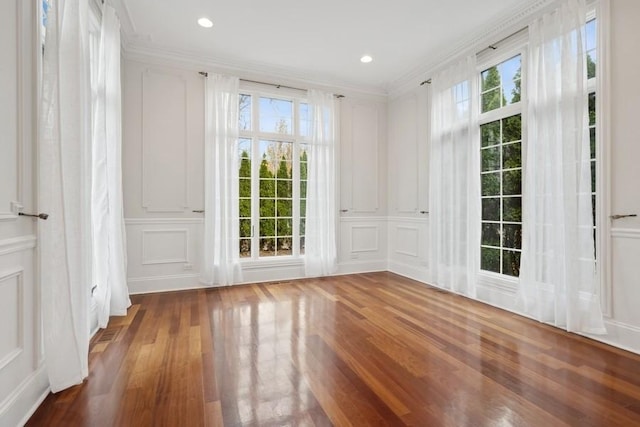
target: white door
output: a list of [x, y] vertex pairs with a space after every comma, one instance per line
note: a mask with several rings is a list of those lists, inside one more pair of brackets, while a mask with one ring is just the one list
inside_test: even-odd
[[43, 364], [39, 293], [37, 275], [37, 219], [16, 215], [21, 211], [27, 213], [36, 212], [35, 172], [34, 165], [37, 130], [36, 102], [37, 98], [37, 70], [39, 46], [38, 1], [2, 0], [0, 4], [0, 426], [12, 426], [21, 424], [48, 390], [48, 384]]

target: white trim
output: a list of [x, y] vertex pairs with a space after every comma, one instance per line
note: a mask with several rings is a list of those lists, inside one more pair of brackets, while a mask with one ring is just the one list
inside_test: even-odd
[[402, 217], [396, 216], [388, 217], [388, 222], [391, 223], [408, 223], [427, 224], [429, 219], [427, 214], [419, 214], [423, 216], [409, 217]]
[[36, 248], [36, 235], [28, 235], [15, 238], [0, 240], [0, 256], [28, 250]]
[[184, 290], [204, 288], [206, 287], [199, 282], [200, 274], [190, 274], [167, 275], [147, 277], [142, 277], [128, 278], [128, 282], [129, 290], [131, 295], [140, 294], [175, 291]]
[[0, 425], [5, 426], [20, 426], [25, 424], [48, 395], [50, 391], [45, 365], [41, 364], [38, 368], [27, 377], [4, 401], [0, 402]]
[[369, 217], [363, 216], [340, 216], [338, 220], [342, 223], [353, 223], [376, 222], [387, 222], [387, 217], [373, 216]]
[[637, 239], [640, 239], [640, 229], [629, 229], [615, 228], [611, 228], [611, 232], [610, 234], [612, 238]]
[[125, 225], [129, 226], [152, 225], [182, 225], [203, 224], [205, 219], [201, 218], [125, 218]]
[[391, 260], [393, 261], [389, 261], [387, 271], [415, 280], [427, 285], [432, 286], [428, 284], [429, 273], [429, 269], [424, 266], [420, 266], [412, 265], [400, 262], [396, 260]]
[[24, 309], [24, 268], [20, 267], [16, 267], [0, 274], [0, 287], [2, 287], [4, 282], [17, 277], [17, 294], [18, 300], [17, 304], [16, 335], [17, 340], [16, 347], [0, 360], [0, 371], [6, 367], [22, 353], [24, 348], [24, 332], [25, 328]]

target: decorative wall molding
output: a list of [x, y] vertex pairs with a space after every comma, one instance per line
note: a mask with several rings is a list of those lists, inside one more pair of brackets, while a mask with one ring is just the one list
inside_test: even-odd
[[[146, 212], [155, 213], [182, 213], [188, 206], [189, 195], [188, 164], [188, 116], [189, 115], [187, 81], [181, 73], [176, 73], [148, 68], [142, 74], [142, 124], [141, 128], [142, 154], [142, 206]], [[151, 80], [159, 76], [175, 79], [177, 84], [181, 88], [184, 105], [180, 114], [183, 120], [180, 140], [172, 141], [170, 145], [174, 147], [179, 147], [181, 142], [182, 154], [182, 161], [184, 170], [175, 169], [175, 176], [184, 181], [181, 186], [182, 200], [175, 200], [175, 205], [170, 207], [158, 206], [155, 201], [150, 199], [149, 186], [157, 180], [150, 174], [158, 169], [157, 163], [148, 159], [152, 152], [153, 141], [149, 141], [151, 131], [155, 132], [159, 122], [167, 122], [167, 120], [158, 120], [153, 114], [151, 109], [156, 107], [156, 103], [147, 101], [147, 96], [151, 96], [152, 86], [158, 83]], [[176, 126], [176, 120], [168, 121]], [[167, 88], [166, 81], [163, 87]]]
[[[350, 253], [354, 254], [357, 253], [378, 252], [380, 251], [379, 244], [379, 239], [380, 227], [375, 225], [353, 225], [350, 229]], [[362, 247], [358, 247], [357, 239], [357, 235], [361, 233], [361, 237], [367, 240], [365, 234], [364, 230], [370, 230], [373, 232], [373, 236], [375, 236], [373, 245], [369, 247], [366, 246]]]
[[[25, 322], [24, 315], [24, 270], [21, 266], [7, 271], [0, 273], [0, 290], [6, 286], [15, 283], [16, 289], [17, 304], [16, 311], [16, 319], [9, 322], [4, 322], [4, 325], [15, 325], [16, 331], [15, 330], [16, 339], [15, 348], [11, 349], [8, 353], [4, 355], [0, 354], [0, 371], [6, 367], [21, 354], [24, 348], [24, 326]], [[7, 338], [3, 336], [3, 340]], [[15, 278], [15, 281], [10, 280]]]
[[611, 231], [611, 237], [613, 238], [636, 239], [640, 239], [640, 229], [630, 229], [616, 228], [612, 228]]
[[155, 225], [195, 225], [204, 224], [204, 218], [125, 218], [125, 225], [130, 226]]
[[[142, 231], [141, 240], [142, 247], [141, 264], [144, 265], [167, 264], [182, 263], [189, 263], [189, 229], [149, 229]], [[148, 247], [147, 243], [148, 235], [157, 235], [161, 234], [170, 235], [183, 235], [183, 253], [181, 257], [161, 259], [154, 259], [147, 254]]]
[[[419, 256], [418, 252], [419, 248], [419, 238], [420, 228], [416, 226], [396, 225], [395, 230], [396, 228], [395, 238], [396, 244], [395, 253], [398, 254], [418, 258]], [[416, 251], [410, 251], [406, 248], [408, 250], [398, 249], [400, 245], [401, 241], [406, 241], [406, 235], [404, 240], [402, 237], [403, 231], [405, 235], [407, 232], [412, 233], [411, 236], [415, 239], [414, 246]]]
[[48, 395], [50, 391], [46, 368], [44, 364], [40, 364], [37, 369], [33, 372], [6, 398], [0, 404], [0, 425], [4, 426], [25, 425], [29, 419]]
[[[362, 195], [363, 191], [353, 192], [351, 196], [351, 205], [353, 213], [376, 213], [379, 208], [379, 198], [378, 185], [371, 185], [371, 183], [378, 183], [379, 158], [378, 153], [380, 144], [378, 126], [380, 122], [380, 113], [377, 107], [372, 105], [352, 104], [351, 109], [351, 132], [350, 136], [351, 156], [353, 173], [351, 175], [351, 189], [357, 189], [368, 188], [355, 180], [366, 180], [373, 192], [371, 200], [360, 200], [358, 195]], [[373, 122], [377, 126], [372, 126]]]
[[407, 223], [420, 224], [424, 225], [428, 224], [428, 215], [421, 215], [423, 216], [408, 217], [392, 216], [388, 217], [389, 223], [402, 223], [409, 224]]
[[378, 222], [387, 223], [387, 217], [379, 216], [372, 216], [368, 217], [364, 216], [341, 216], [339, 219], [341, 223], [367, 223]]
[[0, 240], [0, 256], [32, 249], [36, 247], [36, 235], [27, 235], [20, 237], [2, 240]]

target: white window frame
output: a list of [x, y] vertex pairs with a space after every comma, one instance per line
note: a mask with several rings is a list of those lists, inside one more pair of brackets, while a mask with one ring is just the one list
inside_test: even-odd
[[[307, 103], [306, 98], [293, 90], [279, 89], [275, 91], [265, 90], [257, 85], [245, 85], [240, 88], [240, 95], [251, 95], [251, 130], [239, 130], [239, 139], [246, 139], [251, 140], [251, 231], [251, 257], [239, 258], [243, 268], [260, 267], [274, 265], [301, 265], [305, 255], [300, 253], [300, 148], [300, 144], [310, 144], [310, 137], [301, 135], [299, 111], [301, 104]], [[292, 202], [292, 255], [260, 256], [260, 168], [261, 160], [259, 146], [261, 140], [289, 142], [293, 144], [292, 185], [293, 189]], [[261, 132], [259, 128], [259, 101], [261, 97], [271, 98], [293, 102], [292, 129], [292, 134], [283, 134], [272, 132]]]
[[[525, 173], [525, 157], [527, 143], [526, 120], [526, 103], [527, 95], [526, 91], [528, 39], [526, 31], [522, 31], [500, 43], [497, 49], [485, 51], [478, 55], [478, 63], [476, 71], [478, 82], [477, 88], [481, 88], [481, 73], [486, 70], [518, 55], [521, 57], [521, 98], [519, 102], [482, 113], [481, 106], [482, 100], [480, 91], [476, 94], [479, 114], [478, 127], [492, 122], [519, 114], [521, 115], [521, 134], [522, 178]], [[479, 285], [486, 285], [511, 292], [516, 290], [519, 282], [519, 278], [504, 274], [487, 271], [480, 268], [480, 260], [478, 260], [478, 279]], [[481, 234], [482, 228], [482, 219], [478, 225]]]

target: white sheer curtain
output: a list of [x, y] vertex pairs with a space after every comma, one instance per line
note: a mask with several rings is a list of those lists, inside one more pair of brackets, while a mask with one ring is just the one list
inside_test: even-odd
[[432, 78], [432, 123], [430, 157], [430, 240], [430, 266], [431, 283], [435, 286], [473, 297], [476, 295], [476, 281], [479, 261], [480, 195], [480, 170], [477, 102], [472, 102], [473, 94], [478, 93], [475, 56], [470, 56], [443, 70]]
[[530, 47], [528, 73], [528, 132], [523, 190], [523, 246], [518, 301], [523, 311], [537, 319], [574, 332], [597, 333], [605, 332], [595, 278], [594, 244], [592, 219], [589, 135], [587, 129], [587, 109], [586, 72], [583, 34], [586, 14], [583, 0], [562, 1], [560, 7], [532, 23], [529, 28]]
[[106, 328], [110, 315], [126, 315], [126, 311], [130, 304], [126, 275], [126, 243], [123, 210], [122, 173], [121, 100], [120, 69], [120, 23], [113, 8], [105, 4], [102, 10], [102, 23], [97, 58], [97, 78], [92, 82], [93, 102], [92, 169], [92, 199], [93, 283], [96, 287], [94, 295], [97, 304], [98, 327]]
[[88, 376], [88, 355], [89, 333], [88, 308], [91, 276], [90, 183], [90, 110], [88, 54], [88, 0], [56, 0], [49, 8], [44, 57], [39, 142], [39, 209], [50, 214], [48, 221], [39, 221], [40, 268], [45, 357], [51, 389], [56, 392], [82, 382]]
[[241, 281], [241, 268], [239, 260], [239, 180], [238, 176], [239, 158], [238, 150], [239, 78], [209, 73], [206, 82], [205, 111], [205, 179], [204, 252], [203, 269], [201, 281], [207, 285], [227, 286]]
[[336, 102], [333, 94], [311, 89], [308, 94], [309, 117], [311, 124], [311, 140], [308, 164], [307, 197], [305, 248], [305, 274], [310, 277], [324, 276], [335, 272], [337, 265], [336, 232], [337, 207], [336, 200]]

